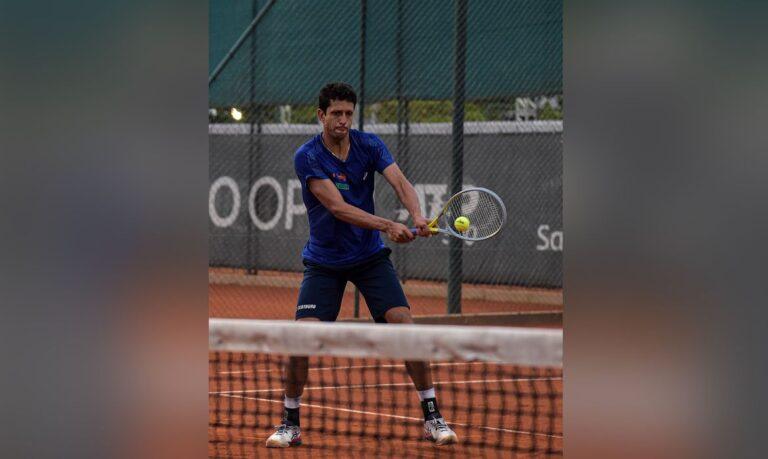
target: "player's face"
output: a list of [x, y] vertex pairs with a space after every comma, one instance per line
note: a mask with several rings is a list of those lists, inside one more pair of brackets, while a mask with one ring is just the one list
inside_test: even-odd
[[344, 101], [332, 100], [325, 113], [318, 109], [318, 117], [323, 125], [325, 133], [335, 139], [339, 140], [348, 135], [353, 119], [355, 105], [348, 101]]

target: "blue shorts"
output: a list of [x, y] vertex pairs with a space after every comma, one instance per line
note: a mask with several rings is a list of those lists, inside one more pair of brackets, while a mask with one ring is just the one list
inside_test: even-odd
[[361, 262], [350, 266], [336, 267], [321, 265], [304, 260], [305, 269], [297, 303], [296, 320], [307, 317], [313, 317], [323, 321], [335, 321], [340, 311], [344, 291], [348, 280], [357, 286], [365, 299], [372, 317], [377, 322], [383, 322], [386, 311], [394, 307], [409, 307], [408, 303], [392, 263], [389, 258], [390, 248], [384, 248], [380, 252]]

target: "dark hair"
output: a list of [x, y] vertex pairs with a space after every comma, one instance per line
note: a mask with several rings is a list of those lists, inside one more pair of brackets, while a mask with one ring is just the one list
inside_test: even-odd
[[319, 98], [319, 109], [325, 112], [332, 100], [348, 101], [355, 105], [357, 101], [357, 96], [351, 85], [343, 82], [334, 82], [326, 84], [320, 91]]

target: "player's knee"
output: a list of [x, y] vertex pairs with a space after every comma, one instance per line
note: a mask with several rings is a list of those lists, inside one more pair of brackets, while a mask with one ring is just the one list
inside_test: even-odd
[[409, 308], [403, 307], [397, 307], [389, 310], [385, 313], [385, 318], [388, 323], [413, 323]]

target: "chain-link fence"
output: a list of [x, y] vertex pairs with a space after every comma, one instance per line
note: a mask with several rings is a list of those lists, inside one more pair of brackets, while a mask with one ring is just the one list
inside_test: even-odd
[[[301, 0], [211, 1], [210, 162], [209, 217], [212, 315], [292, 318], [302, 266], [300, 252], [308, 237], [308, 223], [292, 161], [294, 151], [321, 130], [316, 118], [317, 92], [328, 81], [347, 81], [358, 90], [358, 128], [380, 135], [417, 191], [425, 216], [435, 215], [459, 184], [481, 186], [497, 191], [507, 206], [509, 219], [501, 234], [490, 241], [453, 243], [443, 236], [392, 246], [392, 257], [416, 314], [445, 313], [448, 281], [456, 285], [456, 256], [460, 257], [461, 310], [465, 313], [544, 307], [562, 301], [555, 289], [562, 287], [562, 0], [484, 1], [331, 0], [322, 2]], [[408, 216], [385, 181], [379, 178], [375, 187], [376, 214], [408, 224]], [[345, 298], [343, 317], [352, 314], [354, 298]], [[464, 122], [460, 137], [454, 127]]]

